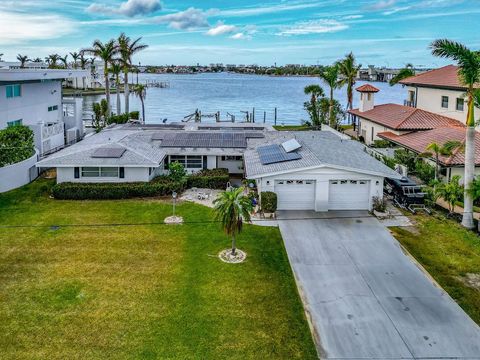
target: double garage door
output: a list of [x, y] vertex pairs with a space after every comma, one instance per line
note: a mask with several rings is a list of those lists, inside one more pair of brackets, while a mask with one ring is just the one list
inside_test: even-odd
[[[366, 180], [334, 180], [329, 182], [329, 210], [360, 210], [369, 209], [370, 182]], [[275, 183], [275, 190], [278, 200], [278, 210], [315, 210], [315, 201], [316, 197], [314, 180], [277, 180]]]

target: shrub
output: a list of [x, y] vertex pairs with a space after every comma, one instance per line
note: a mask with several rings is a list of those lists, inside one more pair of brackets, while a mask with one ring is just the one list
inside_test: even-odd
[[181, 163], [177, 162], [173, 162], [169, 164], [169, 173], [168, 177], [173, 181], [182, 181], [186, 176], [186, 172], [184, 167]]
[[225, 189], [229, 180], [229, 174], [227, 169], [218, 168], [220, 169], [205, 169], [193, 174], [188, 177], [188, 187], [192, 187], [214, 189]]
[[372, 206], [375, 211], [384, 213], [387, 209], [387, 203], [385, 199], [385, 198], [376, 196], [372, 198]]
[[34, 150], [33, 131], [26, 126], [11, 126], [0, 131], [0, 167], [1, 167], [20, 162], [29, 158], [34, 155]]
[[139, 120], [139, 111], [132, 111], [134, 112], [130, 112], [130, 118], [135, 120]]
[[399, 164], [405, 165], [409, 171], [414, 171], [416, 166], [417, 156], [413, 153], [404, 149], [399, 149], [395, 151], [395, 161]]
[[139, 112], [135, 111], [128, 114], [126, 114], [126, 113], [118, 115], [111, 115], [107, 122], [109, 124], [114, 124], [112, 123], [119, 124], [123, 124], [127, 123], [130, 119], [138, 120], [139, 118]]
[[65, 200], [102, 200], [125, 199], [139, 197], [149, 197], [169, 195], [174, 191], [181, 192], [185, 187], [185, 181], [174, 182], [164, 177], [160, 177], [151, 182], [145, 183], [64, 183], [56, 184], [52, 189], [52, 194], [56, 199]]
[[418, 161], [415, 165], [415, 170], [416, 174], [424, 183], [429, 184], [435, 177], [435, 167], [423, 161]]
[[374, 144], [373, 142], [372, 147], [377, 148], [386, 148], [390, 146], [390, 142], [386, 140], [374, 140]]
[[277, 194], [273, 192], [262, 192], [261, 195], [261, 204], [262, 210], [263, 212], [272, 213], [276, 211], [277, 209]]

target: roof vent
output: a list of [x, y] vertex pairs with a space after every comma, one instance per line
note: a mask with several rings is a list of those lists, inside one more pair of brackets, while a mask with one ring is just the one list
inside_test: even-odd
[[295, 139], [291, 139], [287, 141], [281, 144], [281, 145], [285, 151], [285, 152], [290, 153], [301, 148], [301, 144]]

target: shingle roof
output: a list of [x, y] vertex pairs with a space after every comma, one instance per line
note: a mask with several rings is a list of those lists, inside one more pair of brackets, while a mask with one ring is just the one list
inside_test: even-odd
[[400, 130], [424, 130], [442, 127], [454, 126], [463, 127], [463, 124], [457, 120], [416, 108], [404, 106], [396, 104], [385, 104], [376, 106], [371, 110], [362, 112], [357, 109], [350, 110], [349, 113], [382, 125], [391, 129]]
[[[329, 132], [321, 131], [309, 131], [305, 132], [288, 132], [290, 139], [294, 138], [303, 146], [297, 151], [302, 157], [301, 159], [278, 163], [262, 165], [259, 154], [255, 149], [251, 149], [244, 153], [244, 159], [247, 177], [256, 177], [267, 174], [291, 171], [298, 169], [325, 166], [329, 166], [345, 168], [354, 171], [377, 174], [381, 176], [390, 177], [398, 177], [399, 175], [379, 161], [370, 156], [364, 151], [365, 147], [359, 142], [352, 140], [343, 140], [337, 136]], [[286, 140], [282, 138], [273, 140], [269, 143], [280, 144]]]
[[[379, 133], [378, 136], [382, 138], [393, 142], [418, 153], [425, 153], [428, 145], [432, 143], [437, 143], [442, 145], [449, 141], [457, 141], [464, 143], [465, 141], [466, 129], [457, 127], [440, 128], [419, 132], [415, 132], [402, 135], [398, 135], [388, 132]], [[465, 162], [465, 158], [463, 149], [459, 148], [453, 152], [451, 156], [440, 156], [439, 159], [442, 164], [448, 166], [463, 165]], [[480, 135], [477, 131], [475, 134], [475, 163], [480, 166]]]
[[359, 92], [374, 93], [381, 91], [379, 89], [370, 84], [365, 84], [355, 89]]
[[425, 72], [415, 76], [409, 77], [405, 79], [400, 81], [401, 84], [408, 85], [414, 85], [430, 87], [449, 88], [461, 90], [465, 90], [466, 86], [460, 81], [458, 74], [458, 67], [454, 65], [447, 65], [447, 66]]

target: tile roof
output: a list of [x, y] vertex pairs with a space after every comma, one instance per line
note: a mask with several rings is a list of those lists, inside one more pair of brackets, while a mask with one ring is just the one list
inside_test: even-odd
[[[425, 153], [428, 145], [434, 142], [442, 145], [449, 141], [458, 141], [464, 144], [465, 140], [466, 129], [458, 127], [439, 128], [420, 132], [414, 132], [402, 135], [398, 135], [388, 132], [379, 133], [378, 136], [382, 138], [393, 142], [401, 146], [419, 153]], [[448, 166], [463, 165], [465, 161], [464, 151], [461, 149], [457, 149], [449, 156], [440, 156], [439, 159], [442, 164]], [[475, 141], [475, 163], [480, 166], [480, 133], [476, 132]]]
[[394, 104], [385, 104], [375, 106], [374, 109], [368, 111], [362, 112], [357, 109], [350, 110], [349, 113], [382, 125], [391, 129], [400, 130], [426, 130], [441, 127], [456, 126], [463, 127], [463, 124], [457, 120], [416, 108]]
[[[405, 79], [400, 81], [401, 84], [408, 85], [415, 85], [428, 87], [449, 88], [461, 90], [465, 90], [466, 86], [462, 84], [458, 75], [458, 67], [454, 65], [447, 65], [447, 66], [425, 72], [415, 76], [409, 77]], [[480, 84], [477, 86], [480, 87]]]
[[359, 92], [368, 92], [372, 93], [373, 92], [375, 93], [380, 91], [379, 89], [370, 84], [365, 84], [355, 89]]

